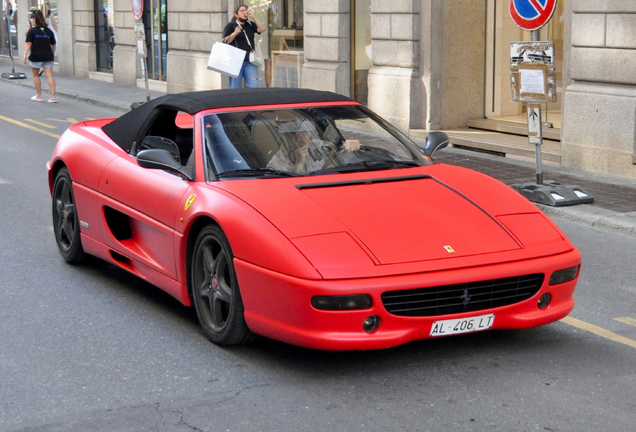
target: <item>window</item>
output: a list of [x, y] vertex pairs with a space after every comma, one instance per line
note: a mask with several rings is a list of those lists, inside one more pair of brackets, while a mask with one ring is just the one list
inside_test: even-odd
[[165, 81], [167, 73], [167, 57], [168, 47], [167, 0], [144, 0], [144, 19], [148, 48], [148, 77], [152, 79]]
[[256, 17], [267, 26], [267, 31], [260, 35], [260, 46], [265, 59], [265, 70], [262, 78], [268, 87], [278, 87], [297, 88], [302, 87], [302, 67], [304, 60], [303, 40], [304, 10], [303, 0], [244, 0], [240, 3], [251, 7]]
[[113, 52], [115, 45], [114, 4], [114, 0], [95, 0], [95, 21], [97, 60], [97, 70], [104, 71], [113, 71]]
[[3, 0], [2, 7], [2, 21], [0, 21], [0, 54], [8, 55], [11, 54], [14, 58], [19, 56], [17, 53], [17, 12], [15, 0]]

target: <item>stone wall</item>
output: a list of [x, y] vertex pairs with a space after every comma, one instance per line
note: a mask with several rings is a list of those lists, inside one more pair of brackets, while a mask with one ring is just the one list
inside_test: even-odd
[[571, 45], [569, 69], [571, 83], [566, 89], [563, 106], [563, 119], [561, 153], [563, 166], [600, 173], [616, 175], [629, 178], [636, 178], [635, 152], [636, 138], [636, 58], [636, 0], [620, 0], [608, 2], [600, 2], [592, 0], [573, 0], [571, 14]]

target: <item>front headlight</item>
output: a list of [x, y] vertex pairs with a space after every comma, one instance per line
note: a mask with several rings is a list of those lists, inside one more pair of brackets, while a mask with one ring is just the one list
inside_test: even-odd
[[579, 271], [580, 265], [578, 265], [573, 267], [557, 271], [552, 274], [549, 281], [550, 286], [564, 283], [572, 280], [576, 278]]

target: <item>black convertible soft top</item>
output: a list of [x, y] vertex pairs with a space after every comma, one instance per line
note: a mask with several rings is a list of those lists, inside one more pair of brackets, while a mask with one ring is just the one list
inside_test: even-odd
[[103, 131], [118, 145], [126, 151], [130, 151], [134, 143], [145, 131], [157, 114], [163, 110], [176, 111], [181, 111], [192, 115], [203, 110], [247, 106], [287, 104], [294, 103], [311, 103], [352, 101], [348, 97], [331, 92], [306, 89], [258, 88], [254, 89], [229, 89], [169, 94], [147, 102], [107, 124], [102, 127]]

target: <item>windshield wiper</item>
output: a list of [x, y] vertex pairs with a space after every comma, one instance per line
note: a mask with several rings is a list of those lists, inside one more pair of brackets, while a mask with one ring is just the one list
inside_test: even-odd
[[312, 174], [322, 174], [330, 172], [342, 173], [359, 172], [379, 170], [392, 169], [410, 167], [416, 167], [420, 165], [413, 161], [362, 161], [360, 162], [352, 163], [342, 166], [337, 166], [313, 172]]
[[255, 169], [243, 169], [226, 171], [218, 174], [217, 175], [218, 178], [229, 177], [284, 177], [295, 177], [299, 175], [287, 171], [283, 171], [270, 168], [257, 168]]

